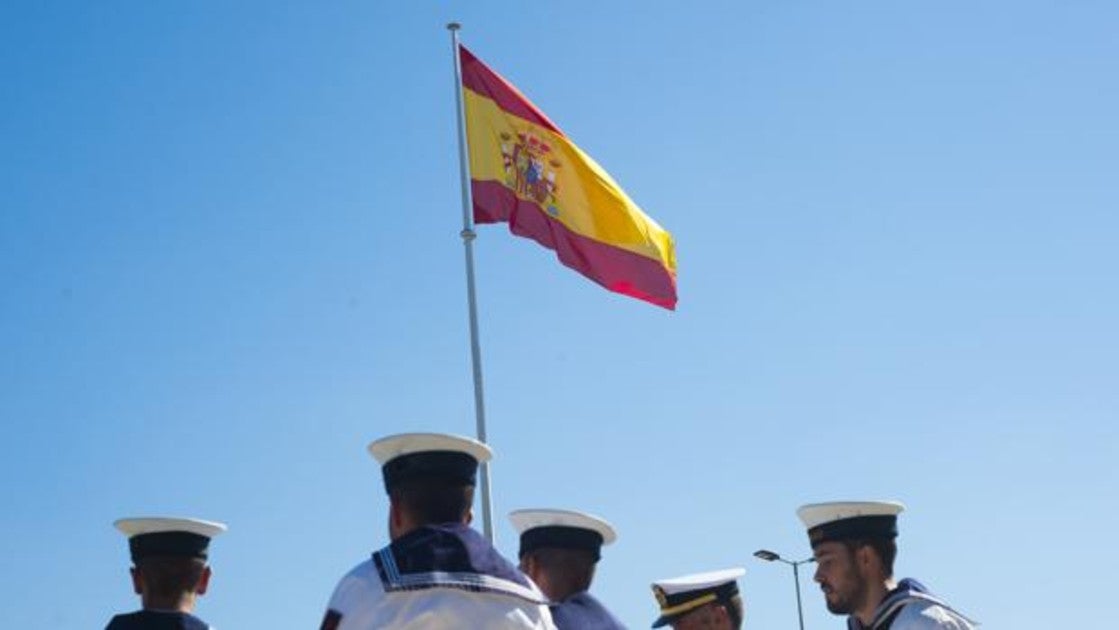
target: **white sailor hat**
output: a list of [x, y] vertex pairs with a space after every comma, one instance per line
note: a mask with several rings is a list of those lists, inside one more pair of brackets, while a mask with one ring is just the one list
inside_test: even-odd
[[148, 557], [159, 556], [179, 556], [206, 559], [208, 555], [208, 548], [211, 539], [227, 530], [227, 526], [221, 523], [191, 518], [161, 517], [142, 517], [140, 518], [122, 518], [114, 522], [114, 526], [129, 538], [131, 558], [135, 561]]
[[652, 588], [660, 609], [660, 616], [651, 627], [658, 628], [668, 624], [679, 617], [711, 602], [727, 602], [739, 593], [737, 579], [745, 575], [745, 569], [739, 567], [655, 581]]
[[810, 541], [813, 546], [822, 542], [848, 540], [862, 538], [894, 538], [898, 535], [897, 524], [897, 517], [904, 509], [904, 505], [896, 501], [845, 501], [808, 504], [797, 509], [797, 514], [807, 529]]
[[520, 556], [540, 548], [582, 549], [593, 552], [595, 559], [599, 559], [601, 547], [613, 543], [617, 537], [615, 530], [608, 522], [596, 516], [576, 511], [557, 509], [523, 509], [510, 512], [509, 517], [514, 527], [520, 535]]
[[478, 464], [491, 460], [492, 452], [484, 443], [468, 438], [448, 434], [426, 433], [409, 433], [389, 436], [368, 444], [368, 451], [377, 462], [381, 464], [386, 491], [390, 491], [401, 482], [422, 478], [446, 479], [475, 486]]

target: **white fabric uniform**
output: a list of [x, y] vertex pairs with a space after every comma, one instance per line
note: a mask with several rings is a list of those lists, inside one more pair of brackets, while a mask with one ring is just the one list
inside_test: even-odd
[[[360, 564], [341, 579], [330, 600], [329, 609], [341, 615], [337, 630], [361, 630], [384, 629], [407, 630], [446, 630], [467, 628], [481, 630], [555, 630], [552, 619], [547, 606], [506, 594], [441, 587], [386, 593], [372, 559]], [[541, 600], [546, 598], [533, 586], [533, 595]]]
[[890, 626], [890, 630], [972, 630], [976, 627], [972, 622], [949, 608], [927, 601], [913, 601], [903, 607], [901, 611]]
[[922, 584], [910, 578], [900, 580], [897, 588], [880, 603], [870, 624], [865, 626], [854, 616], [848, 617], [848, 630], [973, 630], [978, 624], [954, 610], [945, 602], [930, 594]]

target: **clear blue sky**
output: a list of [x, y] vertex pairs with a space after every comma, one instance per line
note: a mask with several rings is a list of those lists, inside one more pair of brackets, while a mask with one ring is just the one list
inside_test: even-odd
[[[214, 544], [215, 580], [198, 613], [221, 628], [314, 628], [338, 577], [386, 541], [386, 502], [366, 443], [389, 433], [424, 430], [474, 433], [449, 38], [444, 23], [462, 21], [464, 43], [523, 90], [678, 240], [680, 306], [675, 314], [607, 292], [556, 263], [551, 253], [496, 226], [483, 227], [476, 247], [499, 547], [515, 553], [515, 537], [503, 514], [518, 507], [553, 506], [597, 512], [617, 525], [620, 541], [606, 551], [594, 591], [634, 628], [653, 621], [652, 579], [736, 565], [746, 566], [747, 628], [796, 628], [791, 570], [751, 558], [763, 546], [795, 558], [810, 553], [794, 511], [802, 502], [865, 497], [903, 500], [898, 573], [919, 578], [990, 628], [1090, 626], [1111, 612], [1119, 439], [1119, 218], [1119, 43], [1115, 2], [813, 2], [643, 3], [428, 3], [8, 2], [0, 10], [0, 389], [4, 626], [94, 628], [137, 604], [129, 586], [125, 541], [109, 525], [120, 516], [172, 513], [227, 521], [231, 531]], [[804, 580], [805, 625], [812, 629], [843, 627]]]

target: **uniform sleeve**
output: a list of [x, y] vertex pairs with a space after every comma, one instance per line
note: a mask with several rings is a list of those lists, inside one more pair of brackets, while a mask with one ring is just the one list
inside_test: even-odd
[[371, 563], [367, 562], [355, 568], [340, 580], [331, 597], [321, 623], [320, 630], [343, 630], [347, 628], [360, 626], [371, 612], [370, 608], [376, 604], [383, 595], [379, 580], [372, 581], [369, 570]]

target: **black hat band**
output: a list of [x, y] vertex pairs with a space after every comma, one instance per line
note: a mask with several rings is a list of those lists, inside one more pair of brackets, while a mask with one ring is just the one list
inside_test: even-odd
[[452, 451], [427, 451], [399, 456], [386, 463], [382, 469], [386, 491], [390, 492], [402, 482], [425, 478], [438, 479], [469, 485], [476, 485], [478, 462], [473, 456], [462, 452]]
[[131, 537], [129, 543], [131, 557], [134, 562], [149, 557], [166, 556], [199, 558], [204, 560], [208, 558], [208, 547], [211, 539], [201, 535], [188, 532], [161, 532], [157, 533], [142, 534]]
[[519, 555], [523, 557], [527, 553], [542, 548], [553, 548], [587, 550], [593, 552], [596, 562], [600, 557], [600, 550], [604, 540], [603, 536], [599, 533], [588, 529], [563, 526], [544, 526], [530, 529], [521, 534]]
[[866, 538], [875, 539], [894, 538], [898, 535], [896, 515], [877, 515], [873, 516], [862, 516], [845, 519], [822, 524], [809, 530], [808, 534], [812, 545], [830, 541], [839, 541]]

